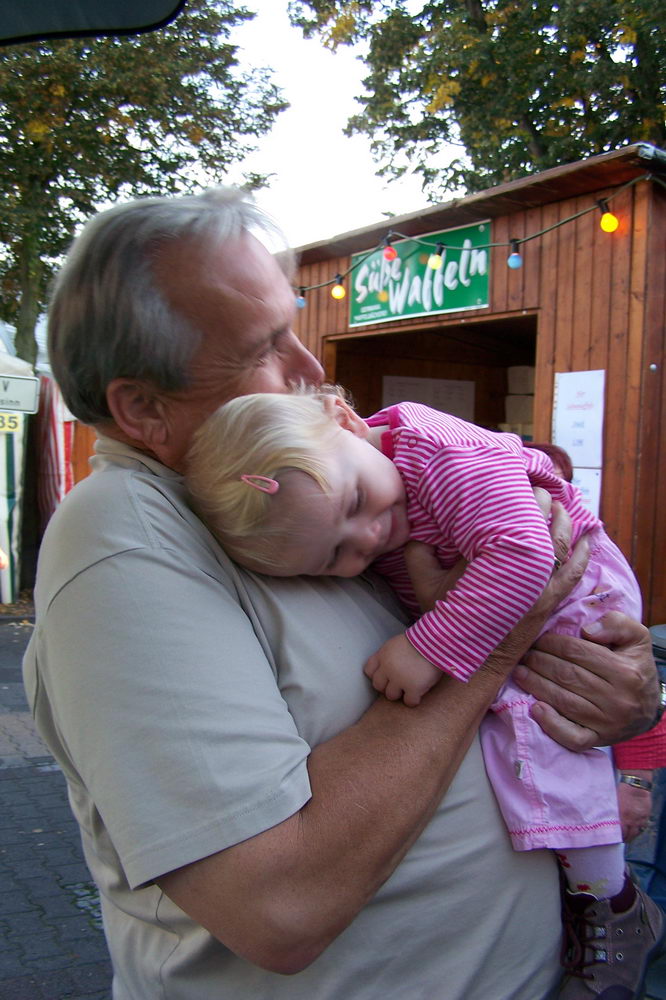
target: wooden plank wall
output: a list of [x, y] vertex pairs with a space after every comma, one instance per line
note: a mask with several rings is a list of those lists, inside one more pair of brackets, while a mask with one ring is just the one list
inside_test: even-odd
[[[655, 510], [660, 492], [663, 497], [666, 444], [663, 427], [664, 299], [664, 197], [644, 182], [620, 194], [611, 205], [621, 224], [616, 234], [604, 234], [598, 226], [598, 214], [592, 213], [543, 237], [542, 266], [544, 274], [558, 273], [557, 283], [543, 283], [537, 350], [537, 435], [547, 434], [552, 404], [553, 375], [557, 372], [605, 369], [606, 386], [601, 513], [608, 531], [630, 561], [639, 579], [644, 597], [645, 622], [652, 625], [666, 621], [666, 596], [664, 589], [665, 537]], [[548, 225], [575, 212], [576, 200], [549, 207], [544, 217]], [[659, 373], [648, 372], [648, 354], [659, 367]]]
[[644, 589], [644, 595], [649, 595], [647, 611], [653, 615], [648, 620], [650, 624], [666, 624], [666, 519], [663, 508], [666, 496], [666, 190], [655, 184], [654, 195], [646, 211], [647, 247], [645, 258], [646, 289], [644, 334], [641, 344], [634, 349], [641, 357], [638, 450], [638, 462], [635, 481], [635, 498], [632, 540], [635, 566]]
[[[636, 570], [644, 593], [646, 624], [666, 623], [666, 518], [657, 516], [666, 484], [666, 388], [664, 331], [666, 324], [666, 191], [655, 183], [641, 181], [614, 197], [611, 208], [622, 222], [616, 234], [606, 234], [600, 229], [598, 208], [571, 219], [612, 190], [573, 198], [495, 219], [492, 224], [492, 242], [501, 243], [549, 230], [521, 245], [524, 267], [513, 271], [506, 266], [507, 247], [492, 249], [490, 309], [350, 330], [348, 326], [348, 299], [336, 303], [327, 287], [307, 294], [307, 306], [297, 317], [297, 332], [327, 365], [327, 377], [341, 379], [336, 367], [346, 341], [363, 338], [366, 345], [376, 344], [376, 351], [345, 352], [346, 375], [352, 354], [359, 367], [354, 379], [378, 379], [378, 359], [384, 355], [385, 334], [395, 336], [437, 329], [442, 334], [465, 321], [481, 332], [480, 319], [503, 319], [534, 314], [537, 320], [534, 440], [551, 440], [554, 373], [598, 369], [607, 371], [601, 515], [612, 538], [618, 543]], [[350, 259], [344, 258], [301, 267], [297, 281], [302, 285], [318, 284], [349, 268]], [[416, 374], [419, 366], [412, 365], [404, 374]]]

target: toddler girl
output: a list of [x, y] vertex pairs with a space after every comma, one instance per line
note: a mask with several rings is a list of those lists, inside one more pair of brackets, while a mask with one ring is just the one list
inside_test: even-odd
[[[414, 707], [445, 671], [464, 683], [537, 599], [554, 568], [555, 556], [548, 529], [533, 494], [533, 487], [542, 487], [571, 514], [574, 544], [584, 532], [590, 539], [590, 562], [582, 580], [543, 629], [575, 634], [613, 608], [640, 619], [641, 595], [629, 566], [596, 517], [583, 504], [579, 490], [555, 475], [549, 457], [536, 450], [527, 450], [515, 435], [488, 431], [450, 415], [413, 403], [396, 404], [363, 421], [336, 391], [325, 389], [238, 397], [222, 407], [198, 431], [188, 462], [188, 484], [194, 505], [232, 557], [247, 568], [271, 575], [358, 575], [370, 565], [386, 576], [415, 618], [404, 634], [390, 639], [364, 667], [376, 690]], [[626, 876], [615, 774], [607, 753], [602, 748], [574, 755], [546, 736], [529, 714], [533, 700], [510, 680], [501, 690], [480, 731], [486, 766], [515, 849], [526, 850], [547, 847], [555, 850], [568, 883], [567, 904], [574, 915], [594, 905], [607, 935], [623, 919], [620, 934], [631, 934], [642, 918], [643, 898]], [[433, 610], [421, 615], [412, 591], [402, 549], [411, 538], [434, 547], [442, 567], [451, 567], [463, 557], [468, 564], [459, 580]], [[618, 765], [635, 771], [620, 778], [627, 828], [637, 803], [649, 815], [650, 768], [661, 764], [666, 740], [658, 730], [616, 750]], [[648, 952], [656, 950], [655, 937], [646, 934], [644, 948], [629, 963], [646, 965]], [[599, 962], [597, 943], [590, 961]]]

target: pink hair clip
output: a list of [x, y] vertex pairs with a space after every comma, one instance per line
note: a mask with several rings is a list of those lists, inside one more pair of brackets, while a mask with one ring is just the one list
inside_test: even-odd
[[260, 475], [244, 474], [240, 476], [240, 480], [260, 491], [271, 495], [276, 493], [279, 489], [279, 484], [275, 479]]

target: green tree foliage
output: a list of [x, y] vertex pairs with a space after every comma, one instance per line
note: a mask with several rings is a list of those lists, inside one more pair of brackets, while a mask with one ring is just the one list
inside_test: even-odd
[[[362, 43], [369, 74], [364, 81], [366, 93], [358, 98], [363, 110], [349, 121], [348, 133], [365, 133], [372, 138], [374, 152], [383, 172], [398, 176], [408, 165], [423, 175], [425, 188], [433, 200], [460, 186], [473, 191], [633, 142], [646, 141], [662, 147], [666, 142], [666, 41], [663, 0], [561, 0], [556, 4], [537, 0], [393, 0], [353, 0], [304, 0], [290, 3], [290, 15], [308, 36], [318, 33], [327, 46]], [[448, 168], [437, 165], [445, 142], [459, 143], [461, 154]]]
[[[241, 72], [229, 37], [232, 27], [254, 16], [229, 0], [190, 0], [185, 10], [168, 28], [135, 37], [55, 41], [0, 48], [0, 318], [17, 325], [16, 353], [34, 363], [36, 352], [34, 329], [55, 263], [71, 240], [79, 223], [99, 206], [120, 196], [176, 192], [222, 181], [229, 167], [253, 149], [255, 138], [269, 130], [276, 115], [286, 106], [265, 71]], [[253, 175], [246, 182], [255, 186], [263, 179]]]

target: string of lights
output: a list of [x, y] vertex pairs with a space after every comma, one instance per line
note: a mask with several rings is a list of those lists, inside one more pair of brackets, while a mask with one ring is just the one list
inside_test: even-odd
[[[300, 286], [297, 290], [296, 303], [299, 308], [305, 308], [307, 292], [329, 287], [331, 296], [338, 301], [346, 296], [344, 279], [370, 257], [380, 251], [387, 262], [393, 262], [398, 256], [398, 251], [393, 244], [397, 241], [408, 241], [417, 248], [423, 247], [429, 250], [427, 266], [435, 271], [442, 267], [445, 251], [460, 252], [465, 248], [406, 235], [390, 229], [379, 243], [342, 272], [337, 272], [332, 278], [316, 284]], [[599, 226], [606, 233], [611, 234], [619, 229], [620, 221], [611, 210], [608, 203], [639, 182], [653, 180], [666, 187], [660, 178], [649, 172], [632, 179], [619, 187], [604, 199], [597, 199], [588, 206], [570, 216], [527, 236], [511, 238], [507, 241], [483, 244], [476, 247], [477, 251], [503, 247], [508, 248], [507, 266], [514, 271], [523, 266], [522, 245], [547, 234], [594, 211], [600, 212]]]

